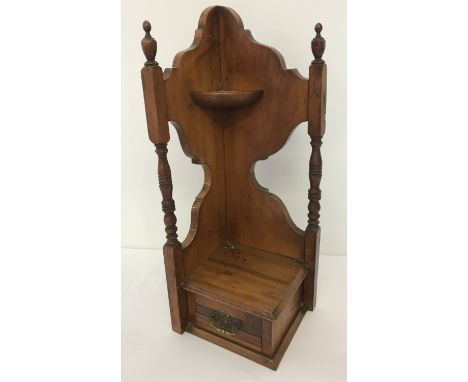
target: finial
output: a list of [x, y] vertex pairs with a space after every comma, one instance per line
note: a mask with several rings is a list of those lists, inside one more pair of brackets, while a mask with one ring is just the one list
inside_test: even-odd
[[150, 33], [151, 29], [151, 23], [147, 20], [146, 19], [143, 23], [143, 28], [146, 33]]
[[317, 23], [315, 26], [316, 35], [312, 41], [311, 46], [314, 57], [313, 63], [323, 63], [322, 56], [324, 52], [326, 43], [325, 39], [321, 36], [322, 27], [322, 23]]
[[[317, 23], [315, 26], [315, 30], [318, 36], [320, 36], [320, 34], [323, 28], [321, 23]], [[151, 26], [150, 27], [151, 29]]]
[[147, 60], [144, 65], [147, 66], [157, 66], [159, 65], [155, 60], [157, 49], [157, 44], [156, 40], [152, 37], [150, 33], [151, 29], [151, 24], [147, 19], [143, 23], [143, 28], [145, 32], [145, 37], [141, 40], [141, 44], [142, 48]]

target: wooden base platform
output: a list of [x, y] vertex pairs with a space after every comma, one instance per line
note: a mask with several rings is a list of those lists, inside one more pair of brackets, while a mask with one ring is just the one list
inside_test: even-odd
[[187, 293], [188, 317], [187, 331], [272, 369], [276, 369], [306, 311], [302, 304], [302, 283], [308, 272], [308, 267], [303, 263], [284, 256], [229, 243], [225, 247], [218, 250], [198, 266], [183, 285]]
[[306, 264], [281, 255], [239, 245], [230, 244], [230, 248], [221, 248], [203, 262], [190, 276], [184, 284], [184, 289], [190, 292], [197, 293], [268, 320], [276, 320], [281, 311], [307, 275], [308, 269]]

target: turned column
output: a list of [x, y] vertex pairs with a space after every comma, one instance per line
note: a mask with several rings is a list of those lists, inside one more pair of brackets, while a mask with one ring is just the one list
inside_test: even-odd
[[177, 219], [175, 215], [175, 203], [172, 197], [173, 186], [172, 183], [171, 172], [167, 157], [167, 153], [168, 151], [166, 143], [155, 144], [158, 160], [158, 173], [159, 185], [163, 199], [162, 202], [162, 209], [164, 213], [164, 219], [166, 235], [166, 246], [173, 247], [179, 244], [176, 225]]
[[307, 231], [319, 229], [320, 207], [321, 192], [320, 185], [322, 174], [322, 161], [320, 149], [322, 143], [322, 139], [312, 137], [311, 140], [312, 151], [309, 163], [309, 175], [310, 187], [308, 193], [308, 197], [309, 201], [308, 206], [308, 220]]
[[163, 76], [161, 68], [155, 59], [157, 51], [157, 41], [150, 35], [151, 27], [150, 21], [144, 21], [143, 26], [145, 35], [141, 42], [142, 48], [147, 60], [141, 72], [149, 138], [156, 148], [156, 153], [158, 157], [158, 173], [159, 185], [162, 196], [162, 209], [164, 213], [164, 220], [166, 236], [166, 241], [163, 250], [172, 326], [173, 330], [179, 333], [184, 333], [187, 322], [187, 307], [186, 294], [182, 287], [182, 282], [184, 275], [184, 270], [181, 244], [178, 240], [175, 211], [175, 203], [172, 197], [173, 188], [170, 168], [167, 156], [167, 144], [170, 138], [168, 124]]
[[311, 139], [311, 143], [312, 151], [309, 163], [309, 175], [310, 187], [308, 193], [308, 224], [305, 233], [305, 249], [304, 258], [310, 269], [308, 274], [304, 282], [304, 304], [309, 310], [313, 310], [316, 304], [318, 263], [320, 239], [320, 227], [319, 223], [320, 213], [320, 203], [321, 195], [320, 184], [322, 176], [322, 160], [320, 151], [325, 130], [326, 77], [326, 64], [322, 58], [325, 48], [325, 39], [321, 36], [322, 26], [319, 22], [315, 27], [316, 35], [311, 44], [314, 59], [309, 68], [308, 120], [308, 133]]

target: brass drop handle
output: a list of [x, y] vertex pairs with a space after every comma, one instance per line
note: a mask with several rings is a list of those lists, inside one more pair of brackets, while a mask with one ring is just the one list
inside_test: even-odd
[[242, 321], [238, 319], [234, 318], [229, 315], [214, 311], [210, 317], [210, 326], [217, 330], [219, 332], [223, 334], [232, 335], [237, 335], [239, 331], [241, 331], [243, 326]]

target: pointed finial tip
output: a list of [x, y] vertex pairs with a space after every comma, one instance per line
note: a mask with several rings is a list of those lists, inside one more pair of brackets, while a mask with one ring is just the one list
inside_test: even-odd
[[321, 23], [317, 23], [315, 26], [315, 30], [317, 34], [320, 34], [322, 30], [322, 28], [323, 28]]
[[313, 63], [323, 63], [322, 56], [324, 52], [326, 43], [325, 39], [321, 36], [320, 32], [322, 31], [322, 24], [318, 22], [315, 26], [316, 35], [313, 39], [311, 44], [312, 50], [314, 56], [314, 60]]
[[143, 28], [146, 33], [149, 33], [151, 30], [151, 23], [147, 20], [146, 19], [143, 23]]
[[143, 28], [146, 33], [141, 41], [141, 45], [144, 53], [147, 59], [144, 66], [158, 66], [158, 63], [154, 60], [157, 52], [157, 44], [156, 40], [152, 37], [150, 33], [151, 29], [151, 24], [147, 19], [143, 23]]

